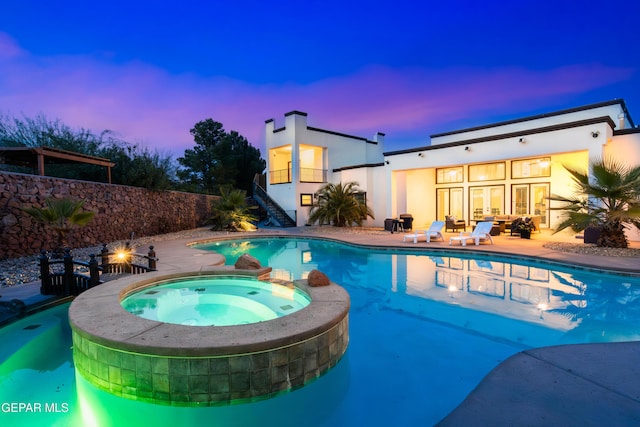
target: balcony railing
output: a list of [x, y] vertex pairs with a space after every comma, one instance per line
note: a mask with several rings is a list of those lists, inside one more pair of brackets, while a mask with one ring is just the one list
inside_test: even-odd
[[269, 183], [273, 184], [292, 183], [291, 172], [291, 168], [288, 169], [269, 171]]
[[[322, 183], [327, 182], [327, 170], [322, 169], [300, 168], [300, 182], [317, 183]], [[291, 169], [284, 169], [282, 170], [269, 171], [269, 180], [270, 184], [292, 183], [292, 173]]]
[[300, 182], [306, 182], [323, 183], [327, 181], [327, 170], [322, 169], [300, 168]]

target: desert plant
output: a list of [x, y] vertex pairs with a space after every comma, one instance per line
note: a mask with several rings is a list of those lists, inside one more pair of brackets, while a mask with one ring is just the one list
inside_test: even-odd
[[622, 163], [610, 158], [592, 160], [590, 167], [590, 173], [581, 171], [565, 166], [565, 168], [571, 175], [576, 188], [575, 194], [568, 197], [553, 195], [548, 199], [564, 203], [552, 209], [565, 210], [566, 218], [558, 226], [554, 232], [558, 232], [569, 227], [575, 231], [582, 231], [589, 227], [600, 227], [602, 231], [597, 241], [596, 246], [627, 248], [628, 243], [625, 233], [625, 225], [631, 225], [640, 229], [640, 166], [629, 167]]
[[259, 219], [250, 213], [251, 207], [247, 204], [245, 191], [227, 186], [222, 186], [219, 191], [221, 196], [212, 202], [212, 217], [208, 220], [212, 225], [212, 230], [243, 231], [250, 231], [256, 228], [254, 223]]
[[340, 183], [336, 184], [329, 183], [325, 185], [316, 193], [317, 201], [310, 211], [308, 222], [312, 224], [317, 222], [321, 225], [326, 224], [331, 224], [339, 227], [352, 226], [354, 223], [361, 226], [363, 221], [367, 217], [373, 218], [373, 213], [366, 203], [357, 197], [358, 192], [358, 182], [349, 182], [345, 184]]
[[64, 247], [68, 245], [67, 236], [73, 227], [82, 227], [89, 223], [93, 218], [96, 213], [89, 211], [83, 211], [84, 200], [76, 200], [68, 198], [49, 198], [45, 200], [45, 207], [41, 208], [37, 207], [24, 208], [23, 211], [50, 229], [55, 233], [57, 246], [54, 249], [54, 253], [61, 254]]

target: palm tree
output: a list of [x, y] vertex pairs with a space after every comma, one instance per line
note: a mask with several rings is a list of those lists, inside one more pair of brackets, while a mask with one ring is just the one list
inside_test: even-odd
[[247, 204], [245, 191], [227, 186], [220, 186], [220, 197], [216, 199], [212, 202], [212, 216], [209, 221], [213, 224], [212, 230], [243, 231], [251, 231], [256, 229], [254, 223], [259, 219], [248, 212], [250, 208]]
[[349, 182], [343, 185], [342, 183], [335, 184], [329, 183], [323, 186], [316, 194], [318, 202], [311, 209], [308, 222], [312, 224], [317, 222], [321, 225], [326, 224], [332, 224], [339, 227], [350, 226], [354, 223], [361, 227], [363, 221], [367, 216], [373, 218], [373, 214], [371, 210], [364, 201], [357, 197], [359, 193], [357, 182]]
[[571, 227], [575, 231], [582, 231], [589, 227], [600, 227], [602, 231], [595, 245], [603, 247], [609, 247], [628, 248], [628, 241], [625, 234], [625, 228], [628, 224], [640, 229], [640, 166], [629, 167], [622, 163], [611, 158], [595, 159], [590, 166], [590, 174], [564, 166], [571, 175], [577, 190], [575, 195], [568, 197], [553, 195], [550, 200], [564, 203], [564, 205], [552, 209], [565, 210], [567, 217], [558, 227], [555, 232]]
[[34, 218], [37, 221], [52, 229], [56, 235], [57, 246], [54, 250], [54, 253], [62, 253], [62, 248], [67, 246], [67, 235], [74, 226], [84, 226], [93, 219], [95, 212], [81, 210], [84, 204], [84, 200], [75, 200], [68, 198], [54, 199], [56, 198], [49, 198], [45, 200], [45, 208], [36, 207], [24, 208], [23, 211]]

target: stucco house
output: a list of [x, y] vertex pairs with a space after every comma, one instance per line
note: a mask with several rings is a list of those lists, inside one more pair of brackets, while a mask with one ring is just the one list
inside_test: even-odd
[[376, 219], [367, 219], [367, 226], [383, 226], [386, 218], [395, 218], [404, 213], [410, 213], [418, 227], [451, 215], [469, 222], [487, 215], [539, 215], [541, 228], [553, 228], [560, 222], [561, 212], [549, 209], [547, 197], [552, 194], [570, 195], [571, 180], [563, 165], [586, 170], [591, 159], [610, 155], [631, 165], [640, 165], [640, 129], [635, 126], [622, 99], [609, 101], [471, 128], [431, 135], [430, 144], [399, 151], [384, 151], [384, 133], [378, 133], [371, 139], [308, 126], [306, 113], [295, 111], [285, 114], [283, 126], [277, 128], [274, 118], [265, 123], [267, 160], [266, 192], [298, 226], [306, 225], [315, 192], [326, 182], [358, 182], [362, 197], [373, 211]]

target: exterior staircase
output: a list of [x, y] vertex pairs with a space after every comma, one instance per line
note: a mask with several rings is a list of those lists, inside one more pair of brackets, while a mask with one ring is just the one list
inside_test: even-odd
[[256, 180], [253, 181], [253, 198], [257, 204], [267, 211], [273, 224], [273, 225], [281, 227], [296, 227], [297, 225], [295, 221], [289, 216], [283, 208], [268, 195], [265, 189], [260, 186]]

